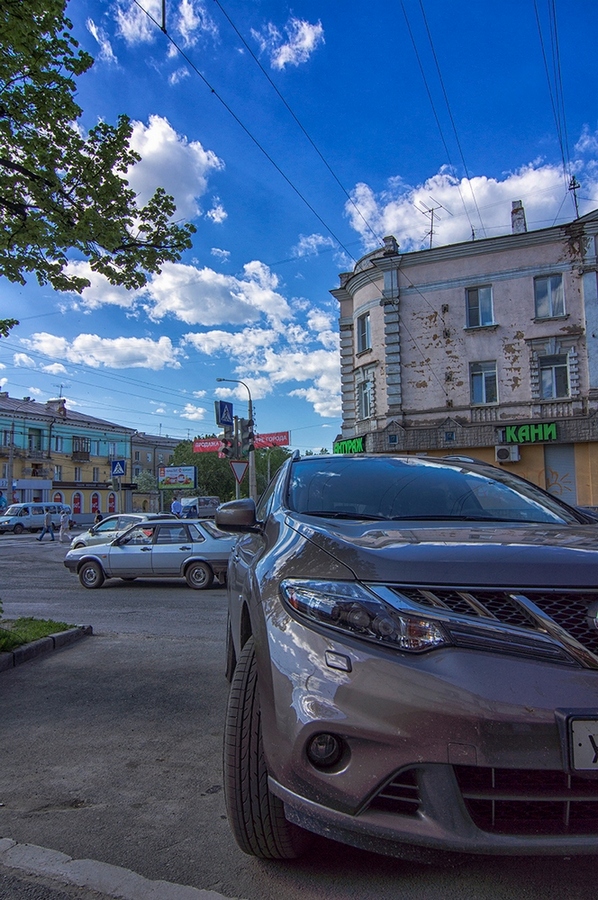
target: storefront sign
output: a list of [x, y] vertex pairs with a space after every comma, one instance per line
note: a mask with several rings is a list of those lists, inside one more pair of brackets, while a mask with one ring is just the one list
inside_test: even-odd
[[522, 425], [516, 425], [506, 426], [504, 430], [504, 443], [511, 443], [520, 444], [551, 441], [557, 439], [557, 431], [556, 422], [546, 423]]
[[363, 435], [361, 437], [339, 441], [335, 442], [333, 446], [333, 453], [348, 454], [365, 452], [365, 439]]

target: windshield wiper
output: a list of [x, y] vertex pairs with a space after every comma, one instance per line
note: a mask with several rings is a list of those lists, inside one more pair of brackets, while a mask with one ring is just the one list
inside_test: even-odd
[[298, 512], [298, 514], [318, 517], [359, 520], [362, 519], [379, 521], [384, 519], [385, 517], [376, 515], [335, 511], [310, 511], [307, 510]]

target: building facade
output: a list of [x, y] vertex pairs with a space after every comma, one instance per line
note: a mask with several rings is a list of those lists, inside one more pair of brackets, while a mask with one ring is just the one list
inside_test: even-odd
[[[137, 483], [140, 476], [147, 474], [157, 483], [158, 472], [161, 467], [173, 465], [174, 449], [181, 441], [165, 436], [148, 434], [144, 432], [136, 432], [132, 439], [132, 464], [133, 482]], [[165, 493], [157, 490], [141, 490], [137, 488], [133, 494], [133, 510], [148, 512], [158, 512], [170, 509], [170, 499], [160, 495]]]
[[65, 398], [40, 403], [30, 398], [10, 398], [7, 392], [0, 392], [0, 486], [9, 502], [55, 501], [71, 505], [75, 519], [81, 523], [91, 521], [97, 512], [108, 513], [132, 510], [131, 451], [134, 430], [67, 409]]
[[512, 234], [403, 254], [393, 237], [384, 238], [384, 246], [360, 259], [352, 272], [340, 275], [340, 287], [332, 292], [340, 304], [341, 369], [343, 426], [336, 450], [472, 456], [507, 467], [567, 500], [580, 505], [598, 506], [598, 366], [597, 211], [564, 225], [527, 232], [522, 204], [512, 203]]

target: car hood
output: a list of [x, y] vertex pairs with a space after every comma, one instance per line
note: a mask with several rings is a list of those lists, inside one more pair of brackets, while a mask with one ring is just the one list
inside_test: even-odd
[[533, 524], [512, 525], [467, 523], [414, 524], [381, 522], [327, 521], [305, 516], [287, 518], [287, 523], [305, 538], [347, 566], [360, 581], [388, 581], [428, 585], [551, 586], [598, 588], [598, 526], [576, 526]]

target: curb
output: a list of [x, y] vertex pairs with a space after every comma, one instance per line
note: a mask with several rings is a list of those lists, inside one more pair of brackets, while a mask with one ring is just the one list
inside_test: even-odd
[[212, 890], [205, 890], [164, 881], [152, 881], [128, 869], [89, 859], [74, 859], [63, 853], [31, 844], [19, 843], [9, 838], [0, 838], [0, 864], [29, 874], [50, 877], [61, 882], [97, 891], [103, 896], [118, 898], [122, 900], [234, 900]]
[[91, 625], [79, 625], [72, 628], [37, 640], [24, 645], [13, 650], [0, 653], [0, 672], [9, 669], [36, 658], [46, 653], [66, 646], [88, 635], [93, 635], [93, 629]]

